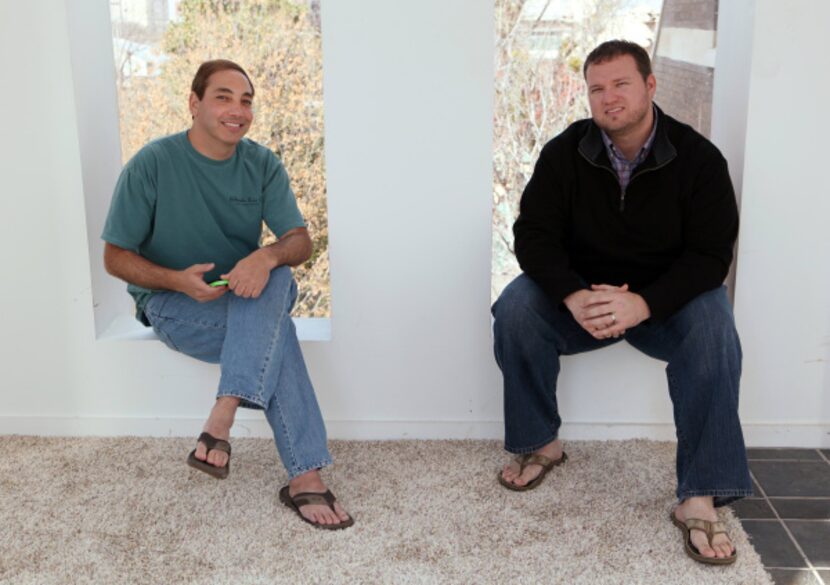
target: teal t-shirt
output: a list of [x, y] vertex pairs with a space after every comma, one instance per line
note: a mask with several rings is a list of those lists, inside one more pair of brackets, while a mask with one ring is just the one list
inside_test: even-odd
[[[194, 264], [213, 262], [216, 268], [204, 276], [208, 283], [232, 269], [237, 262], [258, 248], [262, 221], [279, 237], [292, 229], [305, 226], [285, 169], [271, 150], [248, 139], [240, 140], [231, 159], [217, 161], [201, 155], [190, 143], [186, 131], [151, 142], [140, 150], [124, 167], [117, 183], [102, 236], [105, 241], [137, 253], [151, 262], [170, 269], [181, 270]], [[154, 291], [129, 284], [127, 290], [135, 298], [138, 319], [144, 322], [143, 308]]]

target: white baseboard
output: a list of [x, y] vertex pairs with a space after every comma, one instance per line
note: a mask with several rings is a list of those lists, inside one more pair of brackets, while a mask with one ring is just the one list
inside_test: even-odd
[[[104, 417], [56, 417], [0, 416], [0, 435], [75, 436], [196, 436], [201, 430], [203, 419], [196, 418]], [[326, 422], [329, 438], [349, 440], [439, 439], [503, 439], [503, 425], [502, 421], [354, 421], [332, 420]], [[750, 422], [743, 425], [746, 444], [751, 447], [785, 447], [830, 448], [830, 423], [816, 422], [791, 424]], [[565, 422], [560, 437], [572, 440], [621, 440], [633, 438], [643, 438], [657, 440], [675, 440], [674, 424], [629, 422]], [[234, 426], [233, 435], [237, 437], [271, 437], [271, 431], [264, 418], [244, 418], [239, 416]]]

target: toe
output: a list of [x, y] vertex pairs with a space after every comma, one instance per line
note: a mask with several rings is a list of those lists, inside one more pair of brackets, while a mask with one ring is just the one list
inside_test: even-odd
[[227, 464], [228, 458], [227, 454], [222, 451], [214, 449], [208, 452], [207, 462], [216, 467], [223, 467]]
[[504, 479], [508, 481], [512, 481], [518, 474], [518, 466], [512, 462], [507, 464], [503, 467], [502, 474]]
[[713, 539], [712, 545], [716, 553], [719, 558], [725, 558], [731, 556], [733, 548], [728, 538], [722, 534], [718, 534]]
[[541, 470], [541, 467], [537, 465], [530, 465], [521, 473], [520, 479], [522, 483], [521, 485], [525, 485], [529, 483], [535, 479], [538, 475]]
[[339, 519], [339, 521], [344, 521], [348, 520], [349, 516], [348, 515], [342, 507], [337, 503], [335, 503], [335, 505], [336, 513]]
[[691, 536], [692, 543], [697, 549], [701, 555], [710, 558], [716, 556], [715, 551], [710, 547], [705, 534], [696, 530], [692, 532], [692, 538]]
[[732, 544], [727, 543], [723, 543], [720, 548], [723, 554], [723, 557], [726, 558], [730, 557], [733, 553], [733, 549], [731, 545]]
[[207, 452], [206, 447], [202, 442], [198, 442], [196, 447], [195, 456], [198, 460], [203, 461], [207, 460]]

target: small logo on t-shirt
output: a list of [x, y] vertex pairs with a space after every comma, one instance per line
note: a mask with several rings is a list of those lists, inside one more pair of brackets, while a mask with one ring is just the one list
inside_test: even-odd
[[241, 195], [231, 195], [229, 198], [230, 202], [237, 204], [244, 205], [254, 205], [260, 203], [260, 199], [256, 197], [249, 197]]

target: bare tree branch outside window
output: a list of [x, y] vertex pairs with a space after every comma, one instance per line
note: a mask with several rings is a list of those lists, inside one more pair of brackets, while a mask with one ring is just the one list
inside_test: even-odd
[[494, 301], [504, 288], [520, 271], [513, 250], [512, 226], [517, 214], [521, 194], [532, 173], [534, 165], [544, 144], [575, 121], [589, 116], [581, 68], [587, 55], [601, 41], [623, 37], [639, 43], [649, 51], [653, 42], [661, 1], [654, 0], [495, 0], [496, 36], [492, 243], [492, 273], [491, 296]]

